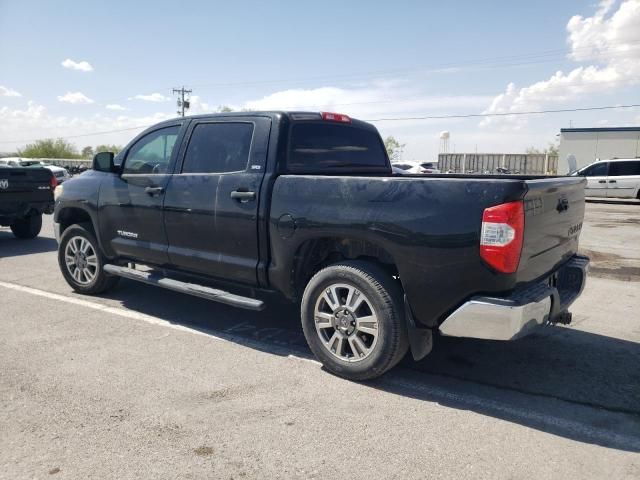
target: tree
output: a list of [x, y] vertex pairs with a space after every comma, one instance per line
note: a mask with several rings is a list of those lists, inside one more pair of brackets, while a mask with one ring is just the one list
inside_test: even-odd
[[119, 145], [111, 144], [112, 145], [107, 144], [103, 144], [95, 147], [94, 151], [95, 153], [104, 152], [112, 152], [117, 155], [122, 149], [123, 147]]
[[81, 156], [84, 158], [91, 158], [94, 156], [94, 152], [93, 147], [89, 146], [85, 146], [82, 150], [81, 152]]
[[221, 105], [217, 107], [217, 112], [222, 113], [232, 112], [233, 111], [229, 106], [225, 105]]
[[535, 147], [530, 147], [525, 150], [525, 154], [546, 154], [556, 156], [559, 154], [559, 146], [557, 142], [550, 142], [547, 148], [541, 150]]
[[46, 139], [38, 140], [30, 144], [26, 145], [24, 149], [18, 149], [18, 156], [29, 158], [78, 158], [79, 156], [76, 147], [71, 143], [61, 138], [56, 139]]
[[400, 144], [397, 139], [392, 136], [388, 136], [384, 141], [384, 145], [390, 160], [392, 162], [401, 160], [403, 150], [406, 144]]

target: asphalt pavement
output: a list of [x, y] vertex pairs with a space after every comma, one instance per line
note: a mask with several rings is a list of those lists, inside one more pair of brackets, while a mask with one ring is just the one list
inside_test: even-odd
[[524, 339], [508, 343], [437, 337], [433, 353], [417, 364], [408, 358], [381, 379], [359, 385], [328, 374], [312, 359], [302, 336], [297, 309], [271, 298], [264, 313], [249, 312], [124, 280], [113, 292], [96, 298], [74, 294], [59, 274], [50, 216], [46, 218], [42, 236], [32, 241], [16, 241], [6, 228], [0, 234], [0, 478], [457, 478], [597, 478], [640, 479], [640, 216], [640, 204], [589, 203], [581, 240], [582, 249], [592, 256], [594, 267], [583, 296], [575, 303], [573, 325], [544, 328]]

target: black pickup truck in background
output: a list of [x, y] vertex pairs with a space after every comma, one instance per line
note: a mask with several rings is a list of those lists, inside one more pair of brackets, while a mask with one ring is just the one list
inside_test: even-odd
[[275, 292], [300, 305], [303, 330], [311, 350], [330, 372], [355, 380], [377, 377], [398, 363], [409, 349], [417, 360], [430, 352], [434, 334], [508, 341], [525, 335], [541, 324], [570, 322], [568, 308], [584, 288], [588, 259], [576, 255], [584, 211], [584, 179], [579, 177], [489, 176], [457, 175], [394, 175], [379, 134], [372, 125], [338, 114], [298, 112], [264, 112], [210, 115], [181, 118], [159, 124], [138, 135], [117, 157], [103, 152], [94, 158], [94, 169], [59, 186], [54, 219], [59, 246], [58, 259], [63, 277], [78, 292], [94, 295], [113, 287], [120, 276], [243, 308], [262, 310], [266, 293]]
[[35, 238], [41, 230], [43, 213], [53, 214], [54, 201], [53, 194], [58, 182], [54, 175], [48, 168], [0, 167], [0, 226], [10, 227], [16, 238], [25, 239]]

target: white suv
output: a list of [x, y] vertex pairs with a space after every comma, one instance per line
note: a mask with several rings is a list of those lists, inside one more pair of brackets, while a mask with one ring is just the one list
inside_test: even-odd
[[633, 159], [617, 159], [601, 160], [579, 170], [572, 175], [587, 176], [587, 185], [585, 188], [585, 196], [591, 197], [637, 198], [640, 199], [640, 158]]

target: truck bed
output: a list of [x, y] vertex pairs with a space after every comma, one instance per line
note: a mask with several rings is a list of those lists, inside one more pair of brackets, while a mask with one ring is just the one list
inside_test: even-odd
[[[284, 175], [277, 178], [273, 187], [270, 235], [272, 258], [269, 280], [285, 292], [295, 287], [286, 284], [296, 252], [302, 251], [305, 242], [321, 237], [329, 239], [350, 239], [371, 246], [371, 256], [390, 258], [397, 267], [399, 276], [416, 317], [424, 325], [434, 327], [449, 312], [466, 299], [478, 294], [498, 294], [511, 291], [518, 286], [547, 275], [577, 251], [577, 236], [584, 212], [583, 197], [583, 179], [575, 177], [557, 177], [498, 175], [443, 175], [363, 176]], [[480, 233], [484, 208], [519, 200], [525, 201], [525, 232], [520, 266], [514, 274], [497, 273], [485, 264], [479, 254]], [[288, 237], [279, 230], [281, 218], [294, 219], [295, 233]], [[569, 209], [560, 213], [555, 209], [563, 197], [568, 203]]]

